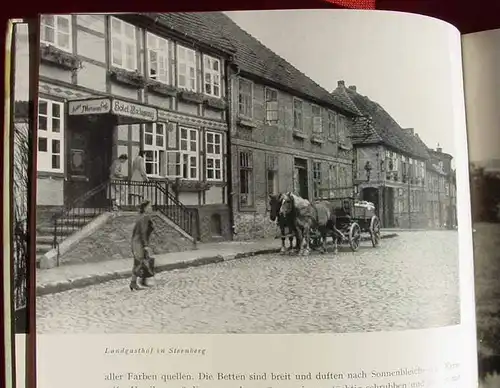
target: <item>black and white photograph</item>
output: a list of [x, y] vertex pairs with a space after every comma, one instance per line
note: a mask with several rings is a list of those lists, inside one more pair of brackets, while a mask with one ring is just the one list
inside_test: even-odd
[[481, 380], [480, 388], [496, 387], [500, 385], [500, 286], [499, 281], [500, 265], [498, 251], [500, 244], [500, 115], [498, 109], [500, 94], [495, 84], [498, 80], [497, 70], [500, 65], [500, 29], [466, 35], [463, 39], [464, 55], [464, 81], [466, 93], [467, 123], [469, 149], [474, 252], [476, 313], [478, 344], [479, 373]]
[[36, 329], [39, 334], [111, 333], [218, 334], [282, 334], [382, 332], [435, 328], [460, 324], [459, 255], [457, 221], [456, 124], [453, 118], [453, 79], [449, 71], [450, 44], [444, 23], [410, 15], [380, 12], [299, 10], [295, 11], [41, 15], [36, 139]]
[[13, 116], [10, 124], [12, 165], [10, 171], [12, 182], [12, 242], [12, 284], [13, 295], [12, 302], [14, 306], [13, 326], [15, 333], [27, 333], [28, 327], [28, 287], [29, 253], [28, 217], [29, 167], [32, 160], [32, 151], [30, 147], [29, 116], [29, 57], [28, 23], [16, 22], [13, 26], [13, 39], [14, 43], [12, 57], [11, 71], [13, 79], [13, 90], [11, 102], [13, 106]]

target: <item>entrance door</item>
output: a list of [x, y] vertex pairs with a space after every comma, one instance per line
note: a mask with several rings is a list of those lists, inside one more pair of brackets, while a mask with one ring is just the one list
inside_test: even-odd
[[309, 198], [308, 179], [307, 164], [307, 160], [303, 159], [295, 158], [294, 163], [294, 191], [303, 198], [307, 199]]
[[394, 206], [394, 188], [386, 187], [384, 190], [384, 201], [383, 199], [384, 205], [384, 227], [395, 227]]
[[[70, 117], [68, 121], [67, 142], [67, 177], [65, 185], [65, 202], [69, 204], [89, 191], [109, 179], [109, 170], [112, 160], [112, 138], [114, 123], [112, 117], [104, 116], [88, 116]], [[84, 204], [88, 207], [99, 207], [107, 205], [106, 190], [104, 190], [98, 194], [94, 196]]]

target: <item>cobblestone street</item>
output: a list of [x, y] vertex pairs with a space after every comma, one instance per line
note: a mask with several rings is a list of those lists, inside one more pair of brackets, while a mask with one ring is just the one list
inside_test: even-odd
[[397, 238], [382, 240], [381, 246], [375, 249], [365, 242], [356, 254], [343, 247], [338, 256], [313, 254], [308, 257], [265, 255], [227, 262], [159, 273], [156, 279], [156, 287], [133, 292], [128, 289], [128, 280], [119, 280], [37, 298], [37, 329], [39, 333], [290, 333], [347, 332], [416, 329], [448, 325], [459, 323], [458, 273], [458, 233], [454, 231], [431, 231], [427, 232], [401, 232]]

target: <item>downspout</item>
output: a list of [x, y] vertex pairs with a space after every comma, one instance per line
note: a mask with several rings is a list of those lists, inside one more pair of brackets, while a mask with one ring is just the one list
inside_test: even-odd
[[[227, 157], [226, 162], [227, 186], [227, 199], [229, 207], [229, 220], [231, 227], [231, 240], [233, 239], [235, 234], [234, 211], [234, 200], [232, 172], [232, 147], [231, 134], [233, 127], [233, 109], [232, 80], [239, 74], [240, 70], [232, 60], [225, 61], [226, 87], [226, 95], [227, 101], [226, 120], [228, 128], [226, 142], [226, 153]], [[234, 74], [232, 69], [236, 70]]]

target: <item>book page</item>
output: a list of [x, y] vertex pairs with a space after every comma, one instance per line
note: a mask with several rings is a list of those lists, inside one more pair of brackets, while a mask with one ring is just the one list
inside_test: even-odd
[[476, 358], [472, 276], [472, 253], [466, 141], [459, 31], [435, 19], [397, 13], [346, 11], [276, 11], [184, 14], [42, 15], [40, 33], [36, 140], [37, 164], [36, 375], [38, 388], [76, 387], [129, 388], [291, 387], [304, 388], [469, 387], [476, 383]]
[[500, 117], [497, 106], [500, 102], [498, 69], [500, 65], [500, 30], [492, 30], [463, 36], [463, 62], [471, 177], [472, 210], [474, 235], [475, 285], [479, 356], [479, 372], [485, 386], [498, 386], [500, 382], [500, 372], [498, 368], [500, 324], [497, 317], [500, 310], [498, 296], [498, 257], [497, 250], [500, 233], [498, 225], [499, 217], [499, 181], [498, 172], [500, 157]]

